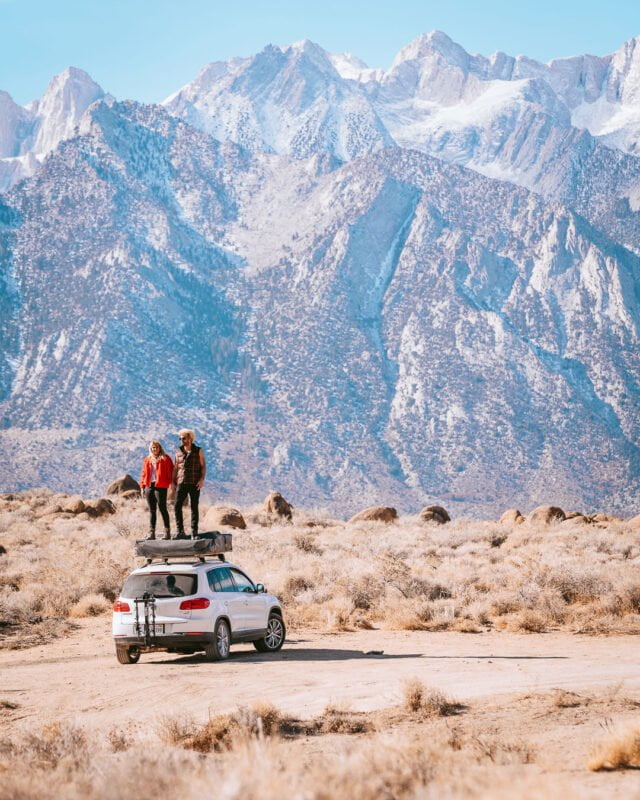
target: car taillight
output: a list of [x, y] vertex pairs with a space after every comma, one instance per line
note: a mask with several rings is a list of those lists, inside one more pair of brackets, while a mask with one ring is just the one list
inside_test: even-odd
[[119, 600], [114, 602], [112, 608], [114, 612], [130, 612], [130, 607], [128, 603]]
[[185, 600], [181, 602], [180, 606], [180, 610], [194, 610], [205, 609], [209, 607], [210, 603], [209, 599], [205, 598], [194, 598], [196, 599]]

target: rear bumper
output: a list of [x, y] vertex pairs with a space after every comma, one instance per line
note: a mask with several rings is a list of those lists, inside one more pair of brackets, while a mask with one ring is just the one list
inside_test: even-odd
[[150, 637], [149, 644], [146, 643], [145, 637], [135, 636], [117, 636], [113, 637], [113, 641], [117, 645], [135, 646], [141, 649], [154, 650], [163, 650], [177, 648], [199, 649], [215, 642], [215, 633], [200, 633], [192, 635], [185, 634], [175, 635], [165, 635]]

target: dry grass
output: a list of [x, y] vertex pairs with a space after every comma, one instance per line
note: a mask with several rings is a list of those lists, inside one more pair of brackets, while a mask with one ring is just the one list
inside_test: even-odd
[[553, 695], [552, 700], [553, 707], [562, 709], [569, 708], [575, 708], [580, 706], [589, 702], [589, 699], [581, 696], [573, 692], [565, 690], [556, 690]]
[[603, 771], [633, 768], [640, 769], [640, 726], [636, 725], [625, 730], [613, 733], [600, 743], [588, 764], [589, 769], [593, 771]]
[[69, 769], [76, 769], [86, 762], [89, 754], [89, 744], [87, 735], [84, 730], [76, 725], [54, 721], [42, 727], [39, 731], [26, 733], [23, 737], [6, 739], [0, 743], [0, 752], [6, 758], [15, 759], [19, 762], [27, 762], [38, 768], [51, 770], [61, 765]]
[[72, 606], [69, 611], [69, 617], [82, 618], [96, 616], [103, 614], [111, 610], [111, 602], [102, 594], [97, 594], [93, 593], [85, 596]]
[[426, 716], [449, 716], [457, 713], [464, 708], [460, 703], [449, 698], [438, 689], [428, 688], [419, 680], [414, 678], [406, 682], [404, 686], [404, 708], [413, 713], [419, 712]]
[[[350, 797], [362, 800], [428, 798], [544, 797], [549, 788], [538, 772], [527, 772], [535, 758], [535, 749], [525, 740], [507, 739], [479, 722], [453, 727], [442, 717], [400, 717], [391, 722], [381, 712], [359, 713], [329, 706], [319, 717], [308, 721], [292, 720], [271, 705], [241, 708], [231, 714], [211, 718], [203, 726], [186, 719], [165, 718], [158, 728], [159, 743], [148, 736], [138, 739], [119, 729], [90, 734], [79, 727], [58, 722], [0, 741], [0, 775], [3, 797], [13, 800], [41, 797], [63, 797], [67, 800], [101, 800], [105, 797], [147, 797], [151, 786], [156, 797], [178, 796], [187, 800], [210, 795], [213, 785], [217, 797], [253, 800], [279, 800], [283, 797], [303, 797], [309, 800]], [[327, 738], [328, 748], [300, 749], [309, 736]], [[339, 747], [329, 744], [336, 735], [345, 736]]]
[[[534, 634], [557, 629], [593, 634], [640, 633], [640, 550], [636, 533], [621, 521], [594, 526], [578, 522], [549, 528], [459, 520], [439, 527], [423, 525], [413, 517], [404, 517], [392, 526], [364, 523], [354, 526], [297, 509], [293, 524], [270, 520], [267, 527], [257, 510], [247, 510], [248, 529], [234, 534], [234, 559], [285, 601], [288, 629], [312, 628], [341, 631], [375, 627], [404, 630], [457, 630], [471, 633], [493, 628]], [[115, 516], [93, 519], [50, 511], [64, 499], [44, 490], [35, 490], [0, 502], [0, 544], [4, 549], [0, 587], [0, 646], [16, 647], [39, 643], [66, 631], [71, 618], [107, 612], [127, 573], [138, 563], [133, 556], [133, 541], [147, 534], [147, 510], [142, 502], [120, 500]]]
[[329, 705], [324, 711], [322, 715], [305, 728], [308, 733], [317, 732], [327, 734], [331, 733], [348, 734], [352, 735], [370, 732], [374, 729], [374, 723], [371, 718], [375, 715], [368, 715], [362, 712], [357, 712], [339, 706]]
[[234, 749], [251, 738], [276, 737], [284, 730], [290, 730], [292, 721], [271, 704], [262, 703], [247, 707], [241, 707], [233, 714], [211, 715], [204, 725], [197, 725], [192, 719], [178, 716], [164, 716], [158, 726], [158, 735], [166, 744], [175, 745], [202, 753], [219, 752]]
[[126, 732], [114, 726], [107, 734], [107, 740], [112, 751], [116, 753], [126, 751], [135, 744], [133, 738]]

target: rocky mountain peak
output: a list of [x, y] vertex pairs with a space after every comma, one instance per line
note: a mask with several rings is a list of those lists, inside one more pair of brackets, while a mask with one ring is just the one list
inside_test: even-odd
[[464, 68], [468, 60], [469, 56], [465, 49], [454, 41], [444, 32], [437, 30], [419, 35], [399, 51], [392, 63], [391, 69], [406, 61], [418, 60], [438, 56], [448, 63]]
[[31, 149], [35, 154], [44, 154], [55, 148], [59, 142], [73, 135], [74, 130], [83, 114], [92, 103], [105, 96], [104, 90], [83, 70], [73, 67], [69, 67], [52, 78], [41, 98], [30, 105], [30, 110], [38, 120]]

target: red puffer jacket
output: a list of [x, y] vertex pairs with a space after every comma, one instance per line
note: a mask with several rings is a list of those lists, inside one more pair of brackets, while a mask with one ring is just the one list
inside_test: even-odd
[[[156, 488], [170, 488], [173, 476], [173, 463], [170, 457], [165, 454], [161, 459], [156, 462]], [[143, 461], [141, 479], [140, 483], [142, 488], [148, 488], [151, 484], [152, 461], [148, 455]]]

